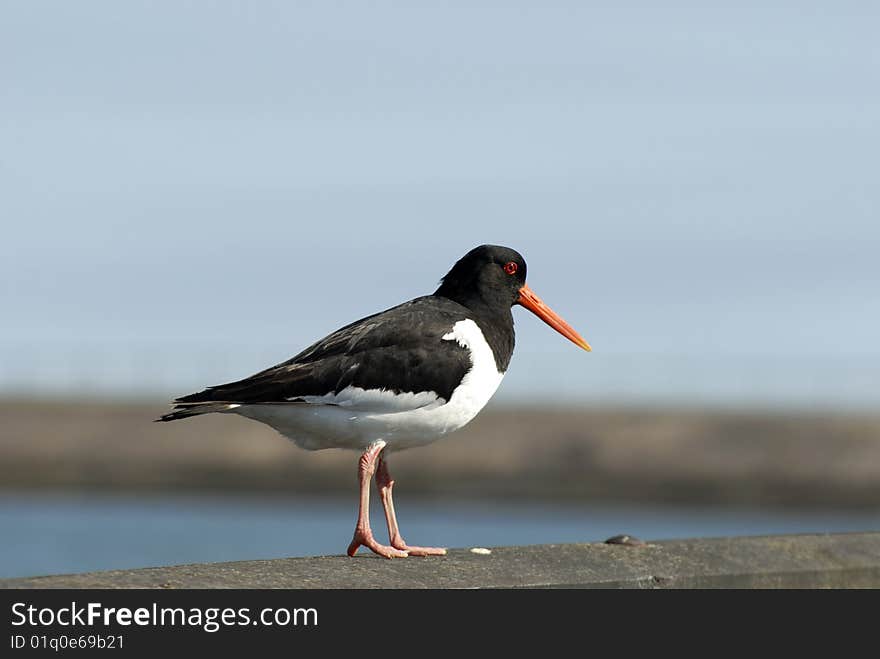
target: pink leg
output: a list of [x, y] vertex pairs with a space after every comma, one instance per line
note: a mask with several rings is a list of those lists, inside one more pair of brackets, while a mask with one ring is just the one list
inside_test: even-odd
[[403, 539], [399, 531], [393, 503], [392, 492], [394, 482], [391, 478], [386, 461], [381, 454], [378, 458], [378, 465], [376, 471], [376, 480], [385, 513], [389, 534], [391, 546], [397, 549], [406, 551], [411, 556], [445, 555], [448, 551], [444, 548], [408, 546]]
[[379, 555], [390, 559], [396, 557], [408, 557], [407, 552], [398, 548], [383, 545], [377, 542], [373, 536], [369, 522], [369, 491], [371, 479], [375, 471], [375, 462], [385, 445], [385, 441], [379, 441], [370, 445], [363, 453], [359, 460], [358, 474], [360, 485], [360, 500], [358, 517], [353, 539], [347, 550], [348, 556], [354, 556], [361, 544]]

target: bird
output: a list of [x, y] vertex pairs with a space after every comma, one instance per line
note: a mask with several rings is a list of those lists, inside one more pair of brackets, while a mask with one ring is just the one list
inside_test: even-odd
[[[526, 285], [527, 264], [520, 253], [508, 247], [486, 244], [471, 249], [452, 266], [433, 294], [422, 296], [351, 323], [322, 338], [292, 358], [238, 381], [215, 386], [172, 400], [173, 410], [155, 420], [165, 422], [211, 413], [232, 413], [267, 424], [305, 450], [340, 448], [360, 451], [358, 463], [359, 501], [355, 532], [346, 552], [351, 557], [362, 546], [385, 558], [446, 555], [446, 548], [408, 545], [399, 531], [392, 495], [393, 485], [387, 454], [432, 443], [467, 425], [490, 400], [509, 367], [515, 342], [512, 308], [518, 305], [527, 309], [580, 348], [591, 352], [591, 346]], [[370, 483], [374, 478], [383, 507], [389, 535], [388, 546], [376, 541], [369, 520]]]

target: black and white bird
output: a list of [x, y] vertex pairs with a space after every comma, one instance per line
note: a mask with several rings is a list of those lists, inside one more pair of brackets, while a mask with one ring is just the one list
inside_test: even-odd
[[[173, 401], [174, 410], [157, 420], [170, 421], [208, 413], [233, 413], [265, 423], [304, 449], [348, 448], [362, 452], [359, 462], [360, 504], [354, 536], [347, 553], [352, 557], [361, 545], [386, 558], [446, 554], [446, 549], [407, 545], [399, 532], [392, 497], [392, 484], [385, 453], [425, 445], [458, 430], [474, 418], [494, 394], [508, 368], [514, 347], [513, 305], [524, 306], [579, 347], [589, 351], [589, 344], [526, 286], [526, 262], [514, 249], [486, 244], [471, 250], [451, 268], [434, 294], [420, 297], [350, 324], [321, 339], [291, 359], [239, 381], [211, 387]], [[384, 509], [390, 538], [390, 546], [377, 543], [369, 525], [369, 488], [374, 474]]]

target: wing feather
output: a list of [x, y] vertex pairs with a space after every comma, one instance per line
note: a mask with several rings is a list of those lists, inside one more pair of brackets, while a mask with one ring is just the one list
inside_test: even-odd
[[[448, 299], [426, 296], [359, 320], [336, 331], [284, 362], [242, 380], [212, 387], [173, 401], [179, 405], [213, 402], [240, 403], [304, 402], [338, 404], [337, 395], [349, 388], [405, 393], [432, 392], [448, 401], [452, 392], [472, 366], [469, 351], [456, 343], [442, 338], [456, 322], [470, 316], [467, 309]], [[423, 405], [426, 401], [415, 395], [414, 404]]]

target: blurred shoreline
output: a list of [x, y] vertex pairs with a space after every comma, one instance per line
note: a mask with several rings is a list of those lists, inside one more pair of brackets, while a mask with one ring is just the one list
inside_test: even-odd
[[[880, 505], [880, 415], [803, 411], [683, 410], [657, 408], [523, 407], [493, 404], [466, 428], [428, 447], [396, 453], [389, 460], [400, 491], [408, 496], [524, 500], [678, 503], [726, 506], [772, 506], [806, 509], [870, 508]], [[357, 454], [346, 451], [304, 452], [268, 428], [240, 417], [213, 415], [182, 422], [158, 424], [151, 422], [168, 408], [164, 403], [0, 399], [0, 491], [88, 491], [157, 493], [353, 495]]]

